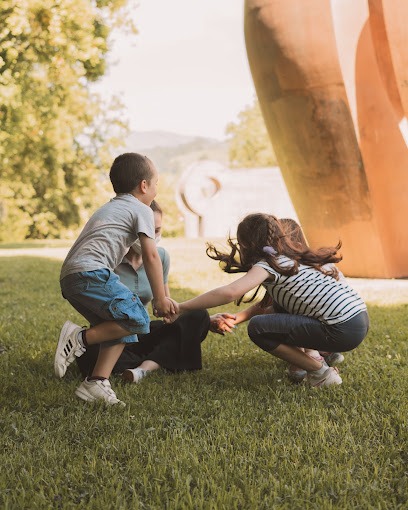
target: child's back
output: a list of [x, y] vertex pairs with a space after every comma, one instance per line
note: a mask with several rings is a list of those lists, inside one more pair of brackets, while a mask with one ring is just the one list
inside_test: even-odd
[[61, 279], [68, 275], [82, 271], [89, 271], [103, 268], [107, 268], [113, 271], [122, 261], [129, 248], [134, 242], [140, 232], [144, 233], [149, 237], [155, 238], [153, 212], [149, 206], [144, 204], [131, 194], [119, 194], [100, 208], [92, 215], [66, 257], [61, 270]]

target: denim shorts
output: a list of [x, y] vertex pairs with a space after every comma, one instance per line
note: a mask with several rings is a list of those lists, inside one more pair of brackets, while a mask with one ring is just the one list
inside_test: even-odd
[[132, 334], [111, 342], [107, 342], [103, 344], [129, 343], [138, 342], [136, 334], [147, 334], [150, 329], [150, 319], [138, 296], [134, 294], [123, 284], [115, 273], [106, 268], [67, 275], [60, 283], [63, 297], [68, 300], [73, 307], [90, 322], [91, 326], [107, 321], [114, 321]]

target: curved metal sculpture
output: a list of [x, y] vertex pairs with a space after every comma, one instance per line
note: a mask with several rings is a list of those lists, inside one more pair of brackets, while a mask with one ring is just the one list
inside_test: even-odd
[[408, 276], [408, 124], [405, 116], [408, 110], [408, 1], [398, 0], [245, 0], [245, 38], [250, 67], [263, 114], [289, 193], [309, 242], [312, 246], [333, 244], [342, 239], [344, 260], [341, 267], [347, 276], [391, 278]]
[[204, 160], [191, 165], [180, 178], [176, 197], [177, 204], [184, 217], [185, 234], [187, 238], [201, 237], [210, 238], [224, 238], [229, 235], [236, 235], [236, 228], [240, 220], [246, 215], [255, 211], [266, 212], [270, 211], [270, 204], [274, 202], [274, 212], [280, 217], [297, 217], [281, 175], [280, 169], [276, 167], [262, 168], [243, 168], [231, 170], [218, 161]]

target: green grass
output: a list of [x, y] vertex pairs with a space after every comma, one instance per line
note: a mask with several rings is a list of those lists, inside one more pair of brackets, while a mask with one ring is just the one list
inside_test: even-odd
[[65, 248], [69, 247], [73, 244], [73, 240], [59, 240], [52, 239], [48, 240], [30, 240], [12, 243], [0, 242], [0, 249], [16, 249], [39, 248]]
[[[67, 319], [83, 321], [60, 296], [58, 282], [60, 262], [47, 259], [24, 257], [0, 258], [0, 343], [5, 349], [0, 356], [1, 391], [0, 396], [0, 509], [9, 509], [231, 509], [408, 509], [407, 394], [408, 306], [370, 307], [371, 331], [359, 349], [347, 354], [342, 368], [343, 386], [318, 391], [290, 384], [285, 377], [284, 365], [258, 349], [248, 339], [243, 325], [232, 335], [222, 337], [210, 334], [203, 345], [203, 371], [173, 375], [157, 372], [138, 385], [124, 386], [118, 379], [112, 382], [119, 397], [128, 403], [126, 408], [107, 407], [82, 402], [73, 395], [80, 378], [74, 366], [62, 381], [54, 379], [52, 366], [54, 350], [61, 325]], [[173, 287], [173, 296], [180, 301], [191, 296], [191, 290]]]

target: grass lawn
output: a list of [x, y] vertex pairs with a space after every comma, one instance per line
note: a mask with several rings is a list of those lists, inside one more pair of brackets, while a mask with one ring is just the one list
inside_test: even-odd
[[[61, 262], [45, 258], [27, 257], [1, 257], [0, 262], [0, 289], [2, 306], [0, 312], [0, 423], [1, 437], [0, 460], [0, 509], [9, 509], [220, 509], [408, 509], [407, 372], [408, 305], [370, 307], [371, 329], [368, 337], [356, 351], [347, 354], [342, 368], [343, 386], [318, 390], [293, 385], [286, 380], [284, 364], [256, 348], [248, 339], [244, 324], [232, 335], [222, 337], [210, 333], [203, 345], [204, 368], [201, 372], [173, 375], [157, 372], [138, 385], [125, 385], [114, 379], [112, 384], [119, 397], [128, 404], [124, 408], [85, 403], [75, 397], [74, 391], [80, 380], [75, 366], [61, 382], [53, 376], [53, 355], [61, 325], [67, 319], [84, 322], [60, 296], [58, 278]], [[191, 297], [197, 273], [192, 269], [189, 282], [172, 281], [173, 298], [181, 300]]]

